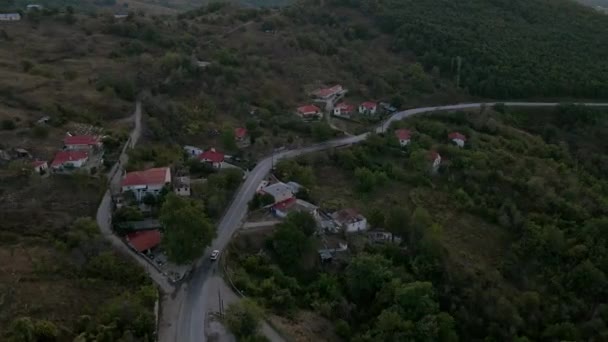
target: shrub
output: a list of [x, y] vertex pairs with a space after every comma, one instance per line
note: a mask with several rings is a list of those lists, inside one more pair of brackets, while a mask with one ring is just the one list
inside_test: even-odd
[[11, 119], [6, 119], [2, 120], [2, 129], [7, 130], [14, 130], [16, 127], [16, 123]]
[[22, 68], [24, 72], [29, 72], [32, 68], [34, 66], [33, 62], [32, 62], [28, 60], [22, 60], [21, 63]]
[[36, 138], [43, 139], [47, 137], [48, 137], [49, 132], [47, 127], [43, 126], [34, 126], [32, 130], [32, 135]]

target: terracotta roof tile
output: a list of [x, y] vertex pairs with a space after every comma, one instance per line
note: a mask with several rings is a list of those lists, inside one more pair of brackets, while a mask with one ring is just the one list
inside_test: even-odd
[[75, 161], [82, 160], [88, 158], [88, 153], [85, 151], [59, 151], [55, 156], [51, 165], [52, 166], [60, 166], [69, 161]]
[[161, 235], [159, 230], [148, 230], [144, 231], [140, 231], [128, 234], [126, 238], [130, 245], [139, 252], [142, 252], [155, 247], [159, 245], [161, 241]]
[[122, 181], [122, 186], [147, 185], [154, 185], [165, 184], [168, 178], [170, 179], [170, 171], [168, 167], [163, 167], [161, 168], [154, 168], [142, 171], [136, 171], [127, 173], [125, 177]]

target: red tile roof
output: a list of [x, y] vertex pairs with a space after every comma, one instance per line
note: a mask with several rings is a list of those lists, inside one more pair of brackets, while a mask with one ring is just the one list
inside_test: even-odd
[[88, 158], [88, 153], [85, 151], [61, 151], [56, 154], [51, 166], [60, 166], [69, 161], [77, 161], [82, 160]]
[[336, 108], [338, 108], [342, 111], [346, 112], [350, 112], [354, 111], [355, 107], [352, 105], [343, 102], [336, 105]]
[[64, 140], [64, 145], [96, 145], [100, 142], [99, 137], [95, 136], [85, 135], [77, 135], [75, 136], [66, 136]]
[[236, 138], [244, 138], [247, 134], [247, 129], [245, 128], [236, 128], [234, 132]]
[[369, 110], [371, 110], [377, 107], [377, 103], [368, 101], [362, 103], [361, 106]]
[[407, 129], [399, 129], [395, 131], [395, 133], [396, 137], [400, 140], [409, 140], [411, 137], [411, 131]]
[[296, 108], [299, 114], [306, 115], [315, 114], [320, 112], [320, 110], [317, 106], [313, 105], [307, 105]]
[[155, 247], [159, 245], [161, 241], [161, 235], [159, 230], [148, 230], [144, 231], [140, 231], [128, 234], [126, 238], [130, 245], [139, 252], [142, 252]]
[[198, 158], [203, 161], [208, 161], [214, 163], [220, 163], [224, 161], [225, 156], [222, 152], [218, 152], [213, 148], [212, 148], [208, 150], [199, 155]]
[[294, 197], [288, 199], [278, 203], [273, 206], [274, 209], [283, 211], [290, 207], [298, 200]]
[[340, 85], [335, 85], [335, 86], [328, 88], [319, 89], [314, 92], [314, 95], [320, 97], [325, 97], [336, 94], [343, 90], [342, 86]]
[[161, 168], [154, 168], [142, 171], [136, 171], [127, 173], [125, 177], [122, 181], [122, 186], [147, 185], [156, 185], [165, 184], [168, 177], [167, 173], [171, 173], [168, 167], [163, 167]]
[[466, 136], [458, 132], [453, 132], [449, 134], [448, 137], [451, 140], [457, 139], [461, 140], [466, 141]]
[[33, 167], [39, 167], [47, 163], [46, 161], [38, 160], [34, 160], [32, 163]]

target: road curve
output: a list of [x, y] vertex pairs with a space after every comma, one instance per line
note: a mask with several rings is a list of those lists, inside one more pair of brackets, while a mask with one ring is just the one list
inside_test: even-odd
[[141, 103], [138, 101], [134, 112], [132, 116], [134, 123], [133, 129], [119, 157], [119, 161], [114, 165], [108, 174], [108, 189], [104, 195], [97, 210], [96, 219], [99, 228], [104, 238], [110, 242], [114, 249], [119, 251], [124, 254], [129, 256], [144, 268], [146, 272], [155, 283], [166, 293], [171, 293], [174, 288], [168, 281], [166, 277], [159, 272], [124, 243], [118, 236], [114, 234], [111, 227], [112, 207], [111, 193], [119, 191], [124, 166], [128, 161], [127, 151], [137, 143], [141, 133]]
[[[221, 220], [217, 228], [217, 236], [198, 263], [188, 284], [179, 289], [183, 298], [175, 323], [175, 342], [198, 342], [205, 341], [204, 323], [209, 303], [216, 294], [209, 294], [208, 281], [212, 274], [212, 265], [208, 260], [210, 251], [214, 249], [223, 250], [226, 246], [234, 233], [240, 226], [247, 213], [247, 203], [252, 199], [259, 184], [270, 171], [274, 160], [287, 159], [309, 153], [347, 145], [360, 143], [365, 140], [369, 133], [365, 133], [355, 136], [345, 137], [313, 145], [300, 149], [283, 151], [260, 161], [250, 173], [235, 195], [232, 203]], [[395, 121], [401, 120], [413, 115], [431, 112], [469, 109], [496, 105], [495, 101], [488, 103], [472, 103], [418, 108], [402, 111], [394, 114], [375, 129], [377, 133], [383, 132]], [[553, 107], [560, 104], [556, 102], [500, 102], [509, 107]], [[608, 107], [608, 103], [578, 103], [589, 106]], [[279, 337], [274, 336], [271, 341], [281, 341]]]

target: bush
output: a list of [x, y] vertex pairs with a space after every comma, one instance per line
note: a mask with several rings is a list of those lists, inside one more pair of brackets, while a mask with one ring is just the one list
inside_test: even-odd
[[1, 125], [3, 130], [14, 130], [16, 127], [16, 123], [11, 119], [5, 119], [3, 120]]
[[341, 319], [340, 319], [336, 322], [335, 326], [335, 330], [336, 334], [346, 340], [350, 339], [351, 331], [350, 327], [347, 322]]
[[229, 330], [240, 339], [256, 336], [259, 328], [260, 322], [263, 317], [263, 311], [256, 303], [249, 299], [245, 299], [241, 301], [231, 304], [226, 311], [224, 321]]
[[22, 60], [21, 63], [22, 68], [24, 72], [29, 72], [32, 68], [34, 66], [33, 62], [32, 62], [28, 60]]
[[48, 137], [49, 132], [47, 127], [38, 125], [39, 126], [35, 126], [32, 130], [32, 135], [36, 138], [43, 139], [47, 137]]

